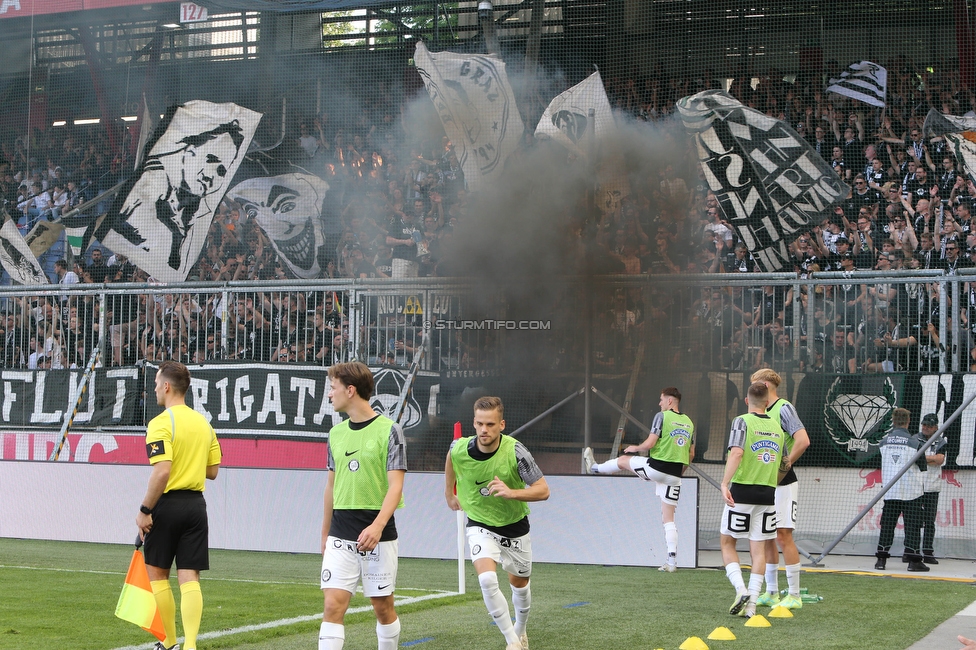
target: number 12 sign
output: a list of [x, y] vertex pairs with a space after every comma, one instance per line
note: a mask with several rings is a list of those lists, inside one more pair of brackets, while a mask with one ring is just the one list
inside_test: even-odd
[[180, 22], [185, 23], [202, 22], [208, 20], [208, 14], [207, 9], [192, 2], [181, 2], [180, 9]]

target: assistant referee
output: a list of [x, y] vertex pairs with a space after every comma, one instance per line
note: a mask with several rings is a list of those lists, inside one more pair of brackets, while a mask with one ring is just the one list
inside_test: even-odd
[[147, 452], [152, 471], [136, 522], [145, 543], [145, 560], [154, 595], [167, 638], [155, 646], [156, 650], [178, 650], [176, 634], [176, 606], [169, 580], [171, 568], [175, 556], [181, 595], [181, 616], [185, 638], [183, 650], [195, 650], [203, 609], [203, 600], [199, 582], [200, 571], [209, 569], [208, 524], [206, 505], [203, 495], [205, 480], [217, 478], [222, 453], [213, 429], [204, 417], [185, 404], [185, 396], [190, 384], [190, 373], [184, 364], [167, 360], [159, 365], [155, 380], [156, 403], [166, 409], [149, 423], [146, 436]]

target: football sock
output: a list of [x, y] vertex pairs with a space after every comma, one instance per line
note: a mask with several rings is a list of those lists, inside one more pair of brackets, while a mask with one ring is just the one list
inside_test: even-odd
[[167, 648], [171, 647], [177, 643], [176, 630], [176, 604], [169, 580], [151, 581], [151, 585], [156, 603], [165, 631], [166, 637], [163, 643]]
[[726, 570], [727, 576], [737, 593], [740, 593], [746, 591], [745, 584], [742, 575], [740, 564], [737, 562], [726, 564]]
[[376, 632], [378, 640], [378, 650], [395, 650], [398, 646], [401, 626], [398, 617], [395, 621], [389, 624], [381, 624], [377, 621]]
[[507, 603], [499, 588], [498, 578], [496, 573], [489, 571], [478, 576], [487, 610], [491, 616], [509, 644], [519, 642], [519, 638], [514, 629], [510, 616]]
[[669, 522], [664, 524], [665, 539], [669, 555], [676, 555], [677, 547], [677, 538], [678, 540], [676, 525], [674, 522]]
[[321, 622], [318, 643], [318, 650], [342, 650], [344, 643], [344, 625], [335, 623]]
[[766, 591], [771, 594], [778, 593], [778, 564], [767, 563], [765, 573]]
[[526, 625], [531, 606], [531, 598], [530, 583], [523, 587], [519, 588], [512, 586], [512, 599], [515, 615], [515, 620], [514, 627], [516, 635], [520, 637], [526, 630]]
[[202, 617], [203, 605], [203, 599], [199, 581], [189, 581], [180, 585], [181, 595], [181, 617], [185, 639], [183, 646], [184, 650], [196, 650], [199, 630]]
[[615, 473], [620, 471], [616, 458], [612, 458], [604, 462], [595, 464], [592, 469], [598, 473]]
[[796, 596], [800, 595], [800, 578], [801, 564], [797, 563], [797, 564], [786, 566], [786, 572], [789, 594]]
[[763, 574], [751, 573], [750, 576], [748, 592], [749, 591], [752, 602], [754, 602], [760, 593], [762, 587], [764, 575]]

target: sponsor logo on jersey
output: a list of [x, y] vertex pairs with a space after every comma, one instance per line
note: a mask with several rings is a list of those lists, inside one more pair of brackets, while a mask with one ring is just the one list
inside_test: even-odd
[[345, 456], [348, 457], [358, 453], [359, 450], [355, 450], [353, 451], [349, 451], [345, 452]]
[[152, 458], [156, 456], [162, 455], [165, 453], [164, 446], [162, 441], [156, 441], [158, 442], [147, 443], [147, 454], [148, 458]]
[[754, 443], [750, 446], [750, 451], [755, 452], [762, 450], [770, 450], [774, 452], [779, 451], [779, 445], [773, 441], [761, 440]]
[[768, 464], [776, 461], [776, 454], [769, 451], [763, 451], [756, 454], [756, 459], [765, 464]]

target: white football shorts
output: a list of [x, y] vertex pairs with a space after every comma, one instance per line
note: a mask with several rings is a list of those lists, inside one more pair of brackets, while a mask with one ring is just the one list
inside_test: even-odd
[[642, 479], [656, 483], [656, 494], [664, 503], [677, 507], [679, 498], [682, 478], [661, 472], [649, 466], [648, 457], [638, 456], [633, 456], [629, 459], [631, 469]]
[[798, 481], [793, 483], [776, 487], [775, 498], [775, 505], [777, 521], [776, 528], [792, 529], [796, 528], [798, 500]]
[[720, 533], [739, 539], [746, 538], [752, 541], [764, 541], [776, 538], [776, 510], [774, 505], [762, 505], [738, 503], [734, 508], [724, 505]]
[[493, 532], [478, 526], [467, 526], [466, 533], [472, 561], [483, 558], [491, 559], [501, 566], [509, 574], [527, 578], [531, 575], [532, 560], [531, 541], [529, 534], [516, 538], [505, 538]]
[[366, 552], [359, 551], [357, 541], [329, 536], [323, 556], [320, 589], [341, 589], [354, 594], [361, 577], [364, 595], [368, 597], [380, 597], [390, 595], [394, 593], [398, 567], [398, 540], [379, 542], [373, 550]]

